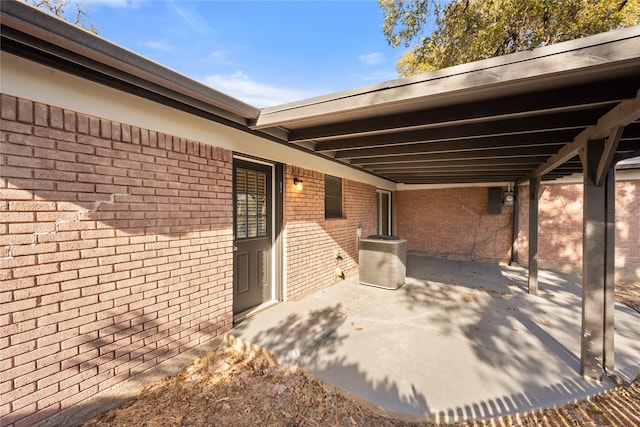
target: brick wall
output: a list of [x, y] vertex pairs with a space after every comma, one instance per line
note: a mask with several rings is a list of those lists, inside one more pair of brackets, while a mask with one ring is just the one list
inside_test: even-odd
[[[541, 186], [539, 202], [539, 239], [538, 256], [540, 268], [579, 273], [582, 273], [583, 199], [583, 183], [573, 184], [546, 184]], [[617, 181], [616, 186], [616, 279], [623, 281], [640, 281], [640, 197], [640, 181], [634, 181]], [[529, 207], [528, 198], [529, 186], [520, 186], [519, 191], [519, 200], [520, 204], [518, 241], [519, 263], [528, 266], [528, 229]]]
[[640, 281], [640, 180], [633, 181], [617, 181], [616, 187], [616, 273], [619, 280], [624, 281]]
[[398, 191], [394, 193], [394, 233], [407, 240], [407, 251], [420, 251], [431, 256], [497, 262], [505, 262], [510, 260], [512, 237], [512, 206], [502, 206], [502, 214], [488, 214], [488, 187], [455, 187], [444, 189], [430, 189]]
[[211, 146], [3, 95], [0, 164], [0, 281], [0, 413], [2, 425], [31, 425], [229, 329], [232, 323], [232, 153]]
[[[324, 220], [324, 174], [293, 166], [286, 166], [284, 179], [285, 194], [284, 211], [286, 275], [287, 281], [286, 298], [290, 300], [298, 299], [312, 292], [335, 283], [339, 278], [335, 275], [337, 266], [348, 276], [357, 272], [357, 228], [362, 227], [363, 236], [374, 234], [376, 229], [376, 190], [374, 186], [343, 179], [343, 209], [344, 219]], [[301, 192], [293, 186], [294, 176], [304, 181], [304, 188]], [[338, 263], [335, 259], [333, 253], [337, 250], [342, 258]]]

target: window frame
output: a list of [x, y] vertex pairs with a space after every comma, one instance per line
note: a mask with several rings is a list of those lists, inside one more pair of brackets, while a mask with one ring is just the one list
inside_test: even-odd
[[[377, 234], [386, 235], [392, 235], [392, 192], [387, 190], [380, 189], [376, 189], [376, 200], [377, 222], [376, 226], [377, 230]], [[382, 231], [382, 219], [385, 213], [386, 214], [387, 224], [387, 229]], [[383, 208], [382, 199], [385, 195], [387, 198], [386, 212], [383, 212]]]
[[329, 220], [334, 219], [344, 219], [343, 188], [343, 182], [342, 178], [325, 174], [325, 192], [324, 197], [325, 205], [324, 209], [325, 213], [325, 219]]

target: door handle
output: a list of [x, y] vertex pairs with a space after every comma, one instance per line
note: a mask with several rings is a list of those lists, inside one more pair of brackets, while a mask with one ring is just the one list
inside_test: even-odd
[[233, 247], [233, 251], [236, 252], [238, 249], [238, 247], [234, 245]]

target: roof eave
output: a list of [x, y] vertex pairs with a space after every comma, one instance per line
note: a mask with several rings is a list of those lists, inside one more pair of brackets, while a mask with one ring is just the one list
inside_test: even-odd
[[541, 48], [461, 65], [418, 75], [302, 101], [264, 109], [253, 127], [259, 129], [276, 126], [295, 127], [310, 123], [326, 123], [338, 120], [348, 120], [372, 116], [392, 111], [397, 112], [414, 110], [423, 105], [434, 107], [521, 93], [543, 88], [548, 89], [568, 83], [575, 84], [596, 80], [601, 76], [609, 78], [612, 73], [628, 73], [630, 68], [637, 70], [640, 66], [640, 25]]
[[2, 39], [9, 39], [29, 49], [52, 55], [62, 60], [71, 62], [96, 72], [105, 77], [139, 86], [143, 89], [171, 99], [179, 98], [182, 102], [196, 109], [205, 109], [207, 113], [217, 115], [225, 119], [245, 125], [259, 116], [260, 110], [225, 94], [112, 43], [98, 36], [54, 16], [46, 14], [27, 4], [15, 1], [1, 1], [0, 5], [2, 16]]

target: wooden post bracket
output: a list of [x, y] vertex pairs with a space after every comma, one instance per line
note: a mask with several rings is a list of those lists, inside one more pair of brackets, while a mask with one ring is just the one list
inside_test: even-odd
[[624, 126], [620, 126], [611, 130], [606, 142], [604, 149], [597, 168], [595, 179], [595, 185], [599, 187], [602, 186], [609, 171], [618, 145], [625, 128]]
[[[597, 140], [609, 137], [612, 144], [615, 139], [615, 135], [619, 132], [621, 137], [623, 131], [626, 126], [640, 118], [640, 89], [636, 94], [635, 98], [622, 101], [598, 120], [596, 125], [590, 126], [585, 129], [575, 137], [573, 141], [563, 147], [554, 155], [532, 172], [531, 177], [540, 177], [550, 172], [566, 162], [578, 154], [583, 147], [591, 140]], [[607, 169], [606, 162], [601, 165], [603, 170], [600, 175], [606, 176]], [[610, 149], [612, 158], [619, 141], [619, 136], [614, 148]], [[605, 178], [601, 176], [601, 181]]]

